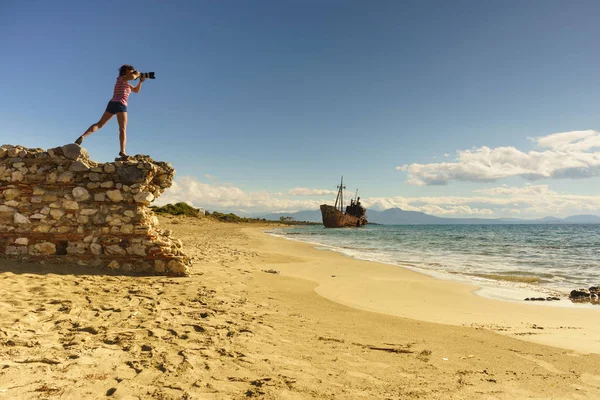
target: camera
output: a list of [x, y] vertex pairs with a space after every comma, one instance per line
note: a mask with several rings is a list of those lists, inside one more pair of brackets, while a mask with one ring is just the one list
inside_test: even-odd
[[139, 77], [143, 77], [146, 79], [155, 79], [155, 72], [144, 72], [134, 71], [135, 79], [138, 79]]

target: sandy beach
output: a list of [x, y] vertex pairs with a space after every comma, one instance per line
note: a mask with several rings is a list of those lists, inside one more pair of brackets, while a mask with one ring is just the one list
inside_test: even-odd
[[126, 399], [488, 399], [572, 399], [595, 398], [600, 390], [600, 309], [554, 307], [489, 299], [474, 294], [475, 286], [435, 279], [403, 268], [352, 259], [342, 255], [265, 234], [265, 225], [217, 223], [208, 219], [160, 217], [161, 228], [172, 230], [194, 262], [190, 278], [120, 276], [78, 267], [24, 264], [0, 260], [0, 399], [94, 399], [103, 398]]

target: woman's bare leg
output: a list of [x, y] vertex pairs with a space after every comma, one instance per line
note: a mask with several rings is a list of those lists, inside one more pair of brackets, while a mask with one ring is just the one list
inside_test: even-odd
[[126, 154], [126, 130], [128, 117], [127, 116], [127, 112], [120, 112], [116, 114], [119, 126], [119, 131], [120, 149], [121, 153]]
[[100, 120], [96, 123], [91, 125], [81, 136], [82, 139], [88, 136], [94, 132], [101, 128], [112, 118], [113, 114], [109, 113], [105, 111], [102, 116]]

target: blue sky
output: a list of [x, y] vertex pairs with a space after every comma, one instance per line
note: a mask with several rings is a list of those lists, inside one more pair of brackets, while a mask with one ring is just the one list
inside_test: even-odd
[[[335, 199], [331, 193], [343, 173], [349, 191], [358, 187], [365, 204], [380, 209], [394, 206], [445, 216], [527, 217], [600, 213], [599, 159], [600, 103], [598, 99], [600, 60], [598, 49], [600, 3], [593, 1], [312, 1], [131, 1], [127, 2], [35, 1], [0, 1], [0, 43], [4, 56], [1, 63], [0, 142], [47, 148], [71, 142], [100, 117], [110, 97], [119, 65], [129, 63], [144, 71], [156, 71], [157, 80], [145, 82], [141, 92], [130, 96], [127, 153], [151, 155], [154, 159], [172, 162], [177, 171], [176, 184], [157, 201], [184, 201], [213, 210], [252, 212], [316, 209], [319, 203]], [[111, 161], [118, 153], [118, 128], [115, 118], [83, 143], [95, 161]]]

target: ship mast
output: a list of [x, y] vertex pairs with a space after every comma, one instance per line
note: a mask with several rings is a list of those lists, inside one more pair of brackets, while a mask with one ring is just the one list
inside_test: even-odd
[[338, 202], [339, 200], [340, 206], [340, 211], [343, 212], [343, 189], [345, 189], [345, 186], [343, 186], [343, 176], [342, 174], [341, 181], [341, 182], [339, 186], [337, 186], [338, 190], [338, 193], [336, 198], [335, 207], [337, 210]]

